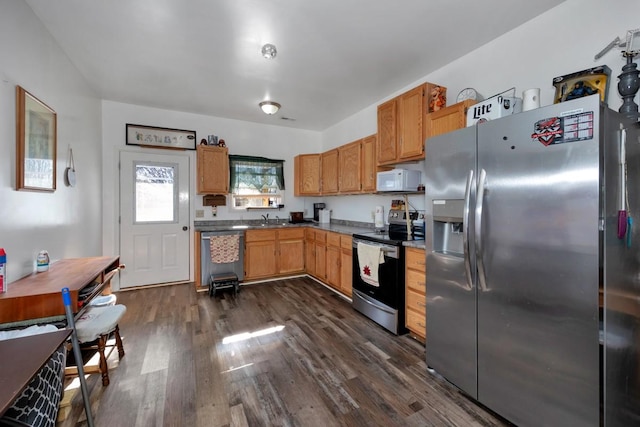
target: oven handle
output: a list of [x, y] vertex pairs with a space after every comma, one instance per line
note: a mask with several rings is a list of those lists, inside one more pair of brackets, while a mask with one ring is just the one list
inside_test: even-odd
[[353, 289], [353, 293], [358, 297], [364, 302], [374, 307], [379, 310], [383, 311], [389, 314], [395, 315], [397, 313], [394, 311], [388, 310], [388, 309], [375, 304], [367, 299], [366, 296], [359, 291], [355, 289]]
[[[381, 252], [383, 253], [385, 257], [392, 259], [399, 259], [400, 257], [399, 253], [398, 248], [394, 247], [389, 248], [387, 247], [380, 247]], [[352, 245], [352, 249], [354, 252], [354, 254], [357, 253], [357, 243]], [[362, 242], [366, 244], [368, 242]]]

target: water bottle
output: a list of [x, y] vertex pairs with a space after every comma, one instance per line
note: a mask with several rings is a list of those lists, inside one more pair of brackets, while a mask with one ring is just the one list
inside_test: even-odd
[[7, 292], [6, 271], [6, 253], [4, 249], [0, 247], [0, 293], [4, 293]]
[[38, 253], [36, 260], [36, 271], [39, 272], [43, 272], [48, 271], [49, 267], [49, 264], [50, 260], [48, 252], [45, 250], [43, 250]]

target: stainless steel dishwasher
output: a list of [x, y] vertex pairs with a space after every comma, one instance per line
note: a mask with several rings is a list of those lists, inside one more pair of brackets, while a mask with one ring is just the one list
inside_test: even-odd
[[[201, 282], [202, 286], [208, 286], [211, 274], [215, 274], [231, 272], [235, 273], [238, 278], [238, 281], [242, 281], [244, 276], [244, 230], [223, 230], [219, 231], [210, 231], [201, 233]], [[213, 263], [211, 259], [210, 238], [213, 236], [222, 236], [225, 235], [239, 235], [239, 256], [237, 261], [229, 263]]]

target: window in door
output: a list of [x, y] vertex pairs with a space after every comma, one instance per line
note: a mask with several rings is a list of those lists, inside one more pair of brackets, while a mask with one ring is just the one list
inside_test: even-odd
[[261, 157], [229, 155], [230, 167], [230, 190], [233, 208], [239, 209], [254, 208], [276, 208], [283, 203], [284, 186], [283, 160], [277, 160]]
[[178, 214], [177, 210], [178, 206], [177, 164], [164, 164], [135, 163], [134, 199], [134, 223], [138, 224], [149, 223], [173, 223], [177, 221]]

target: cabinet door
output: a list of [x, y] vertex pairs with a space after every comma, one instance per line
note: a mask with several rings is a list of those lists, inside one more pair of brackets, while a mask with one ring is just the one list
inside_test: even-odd
[[322, 179], [321, 190], [321, 194], [337, 194], [338, 190], [338, 183], [339, 153], [337, 149], [333, 149], [321, 154], [321, 168], [322, 172], [321, 175]]
[[294, 228], [292, 229], [284, 229], [278, 231], [278, 273], [283, 274], [300, 273], [304, 271], [304, 262], [305, 264], [304, 249], [305, 244], [304, 237], [304, 228]]
[[277, 273], [276, 254], [276, 230], [262, 229], [264, 230], [247, 230], [245, 234], [245, 279], [252, 279], [272, 276]]
[[377, 165], [395, 163], [397, 156], [397, 129], [396, 125], [397, 111], [397, 97], [378, 106], [377, 111]]
[[375, 134], [364, 138], [362, 141], [361, 154], [361, 192], [376, 192], [376, 144], [377, 138]]
[[301, 255], [304, 253], [304, 239], [298, 240], [279, 240], [278, 244], [279, 246], [279, 265], [278, 270], [279, 274], [300, 273], [304, 271], [305, 258]]
[[275, 241], [267, 241], [247, 242], [245, 249], [245, 279], [251, 279], [275, 276], [277, 272], [276, 259], [276, 242]]
[[308, 228], [305, 233], [305, 269], [307, 273], [313, 276], [317, 275], [316, 274], [315, 263], [315, 231]]
[[399, 143], [398, 160], [418, 159], [424, 157], [424, 144], [423, 121], [425, 106], [424, 85], [421, 85], [399, 96], [398, 113], [398, 123]]
[[304, 155], [299, 155], [294, 158], [294, 196], [316, 195], [320, 195], [320, 180], [321, 174], [320, 163], [321, 161], [320, 154], [302, 154]]
[[197, 194], [228, 194], [229, 190], [229, 170], [228, 149], [224, 147], [209, 146], [197, 145]]
[[361, 177], [361, 153], [362, 139], [348, 144], [338, 147], [339, 171], [339, 193], [356, 193], [360, 192], [361, 186], [360, 175]]
[[347, 235], [340, 235], [341, 247], [341, 270], [340, 289], [342, 293], [348, 296], [352, 297], [352, 254], [353, 250], [352, 245], [352, 237]]
[[326, 282], [326, 232], [322, 231], [316, 230], [315, 235], [315, 263], [316, 277]]
[[326, 278], [327, 284], [336, 289], [339, 290], [340, 288], [341, 270], [340, 272], [341, 253], [340, 248], [335, 246], [326, 246]]
[[466, 126], [466, 113], [469, 107], [477, 102], [476, 101], [470, 100], [466, 100], [426, 115], [425, 128], [425, 139], [455, 130], [463, 128]]

